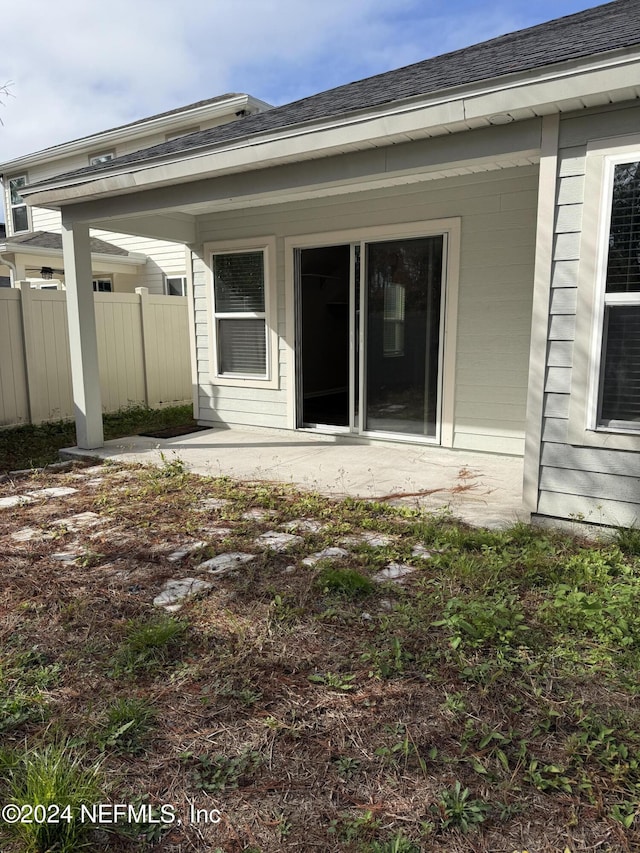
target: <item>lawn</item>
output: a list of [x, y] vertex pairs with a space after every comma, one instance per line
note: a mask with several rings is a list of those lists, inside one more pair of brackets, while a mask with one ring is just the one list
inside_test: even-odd
[[[76, 445], [75, 425], [74, 421], [55, 421], [36, 425], [29, 424], [16, 427], [0, 427], [0, 473], [47, 465], [57, 461], [59, 449]], [[193, 408], [189, 405], [168, 407], [163, 409], [153, 409], [137, 406], [114, 413], [103, 415], [104, 434], [107, 440], [134, 435], [144, 430], [157, 429], [178, 425], [195, 424], [192, 418]]]
[[[635, 530], [600, 545], [520, 525], [500, 532], [465, 528], [446, 515], [364, 501], [337, 501], [288, 487], [191, 476], [169, 458], [160, 469], [105, 465], [60, 472], [37, 472], [0, 483], [0, 497], [29, 496], [31, 502], [0, 509], [0, 547], [3, 575], [0, 632], [0, 801], [23, 805], [70, 806], [58, 823], [0, 823], [2, 853], [98, 851], [351, 851], [355, 853], [632, 851], [640, 849], [640, 711], [638, 707], [640, 648], [640, 537]], [[171, 613], [152, 603], [169, 579], [195, 578], [210, 584]], [[268, 546], [270, 530], [293, 534], [282, 551]], [[202, 563], [227, 553], [249, 555], [227, 567]], [[130, 805], [137, 823], [112, 810], [115, 803]], [[317, 561], [304, 560], [328, 547], [344, 549]]]

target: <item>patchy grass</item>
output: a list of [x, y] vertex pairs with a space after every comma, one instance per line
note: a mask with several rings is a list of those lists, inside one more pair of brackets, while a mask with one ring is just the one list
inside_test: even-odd
[[[355, 853], [489, 853], [585, 851], [618, 853], [640, 849], [640, 559], [634, 534], [600, 545], [519, 524], [502, 532], [467, 528], [447, 516], [353, 499], [339, 502], [283, 486], [194, 477], [170, 459], [156, 469], [103, 465], [100, 470], [43, 471], [0, 485], [0, 497], [50, 486], [72, 486], [77, 492], [0, 511], [0, 551], [3, 555], [0, 636], [0, 795], [5, 802], [35, 802], [42, 774], [62, 773], [52, 798], [131, 804], [137, 820], [106, 827], [87, 824], [76, 838], [0, 824], [2, 853], [27, 850], [194, 851], [273, 853], [287, 849]], [[213, 584], [171, 616], [151, 606], [166, 579], [197, 577]], [[297, 540], [285, 551], [264, 550], [254, 540], [295, 521]], [[228, 551], [256, 556], [224, 574], [210, 575], [200, 563]], [[374, 575], [391, 562], [412, 566], [402, 583], [378, 583]], [[349, 556], [307, 567], [302, 559], [333, 545], [346, 548]], [[83, 512], [99, 514], [102, 523], [79, 530], [58, 520]], [[176, 563], [167, 559], [173, 550], [193, 542], [204, 542]], [[356, 538], [366, 533], [388, 537], [377, 547]], [[83, 553], [75, 562], [60, 562], [57, 553]]]
[[[0, 473], [42, 466], [58, 461], [58, 451], [62, 448], [76, 445], [75, 424], [71, 421], [58, 421], [36, 425], [26, 425], [8, 428], [0, 427]], [[192, 418], [192, 406], [176, 406], [158, 410], [135, 406], [117, 413], [103, 415], [105, 439], [113, 439], [137, 434], [142, 431], [180, 425], [195, 424]]]

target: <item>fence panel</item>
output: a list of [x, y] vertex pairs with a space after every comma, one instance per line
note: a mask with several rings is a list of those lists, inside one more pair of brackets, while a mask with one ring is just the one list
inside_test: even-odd
[[0, 425], [25, 423], [29, 422], [29, 404], [27, 388], [24, 341], [22, 323], [20, 291], [2, 287], [0, 291]]
[[[113, 412], [132, 405], [164, 406], [191, 402], [192, 397], [188, 327], [187, 298], [181, 297], [149, 296], [142, 287], [140, 293], [94, 293], [102, 402], [104, 412]], [[36, 423], [73, 417], [73, 408], [65, 291], [32, 290], [26, 282], [21, 288], [0, 290], [0, 426], [31, 422]]]

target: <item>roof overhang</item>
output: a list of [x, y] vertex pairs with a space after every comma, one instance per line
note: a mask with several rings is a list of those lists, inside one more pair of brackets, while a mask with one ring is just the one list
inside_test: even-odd
[[186, 122], [194, 124], [247, 109], [253, 111], [270, 109], [272, 105], [246, 94], [238, 94], [219, 102], [204, 104], [143, 120], [124, 126], [60, 144], [47, 149], [25, 155], [0, 164], [0, 173], [8, 174], [26, 170], [33, 166], [38, 166], [42, 164], [43, 159], [52, 162], [80, 153], [108, 149], [112, 146], [154, 133], [171, 133], [172, 130], [182, 128]]
[[[32, 246], [22, 243], [13, 243], [9, 240], [0, 244], [0, 255], [13, 255], [63, 258], [62, 248]], [[140, 253], [131, 253], [124, 255], [96, 252], [91, 252], [91, 258], [94, 263], [101, 266], [115, 266], [124, 268], [145, 265], [148, 256]]]
[[553, 113], [640, 98], [640, 61], [640, 49], [634, 48], [611, 52], [587, 61], [577, 60], [497, 79], [477, 85], [442, 91], [430, 96], [389, 104], [377, 109], [281, 129], [269, 133], [242, 138], [202, 151], [185, 152], [178, 158], [127, 164], [96, 176], [91, 173], [66, 179], [55, 179], [21, 191], [28, 204], [55, 209], [85, 201], [128, 194], [228, 175], [265, 169], [270, 167], [448, 134]]

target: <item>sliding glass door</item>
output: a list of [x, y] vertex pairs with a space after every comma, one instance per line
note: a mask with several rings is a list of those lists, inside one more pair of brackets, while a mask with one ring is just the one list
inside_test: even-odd
[[418, 437], [439, 441], [439, 435], [445, 235], [360, 242], [333, 246], [320, 246], [295, 250], [296, 290], [297, 426], [309, 428], [324, 428], [374, 435]]
[[394, 433], [435, 437], [437, 432], [442, 280], [443, 236], [373, 243], [366, 245], [366, 300], [364, 431]]

